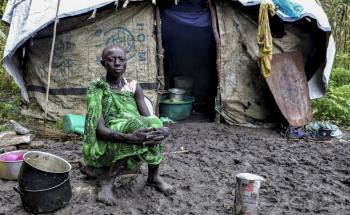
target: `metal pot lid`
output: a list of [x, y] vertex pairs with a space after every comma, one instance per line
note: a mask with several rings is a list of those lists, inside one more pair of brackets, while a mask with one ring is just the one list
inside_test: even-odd
[[30, 151], [26, 153], [25, 153], [23, 157], [25, 162], [26, 163], [34, 168], [35, 168], [42, 171], [52, 173], [65, 173], [70, 171], [72, 167], [71, 167], [70, 163], [65, 160], [62, 158], [52, 154], [44, 152], [36, 151]]
[[187, 91], [177, 88], [172, 88], [167, 91], [173, 94], [185, 94], [186, 92]]

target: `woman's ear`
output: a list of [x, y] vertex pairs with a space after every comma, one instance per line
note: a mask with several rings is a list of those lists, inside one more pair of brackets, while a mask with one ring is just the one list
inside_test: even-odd
[[105, 68], [105, 62], [106, 61], [102, 60], [100, 62]]

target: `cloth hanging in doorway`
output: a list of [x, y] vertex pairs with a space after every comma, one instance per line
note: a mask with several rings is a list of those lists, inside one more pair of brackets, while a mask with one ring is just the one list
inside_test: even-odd
[[259, 47], [258, 62], [260, 70], [262, 74], [265, 78], [267, 78], [271, 75], [271, 71], [272, 49], [272, 38], [269, 21], [269, 12], [273, 17], [275, 14], [275, 8], [271, 3], [263, 2], [260, 6], [258, 28], [257, 42]]
[[207, 12], [186, 12], [186, 13], [178, 11], [172, 10], [164, 10], [165, 13], [174, 20], [179, 23], [189, 25], [193, 27], [205, 27], [210, 26], [211, 20], [210, 14]]

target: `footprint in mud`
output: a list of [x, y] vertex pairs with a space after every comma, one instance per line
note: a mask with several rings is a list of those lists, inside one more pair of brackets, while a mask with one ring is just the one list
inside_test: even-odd
[[343, 180], [340, 182], [347, 186], [350, 187], [350, 178], [347, 178]]
[[292, 197], [290, 203], [289, 201], [290, 206], [291, 206], [296, 209], [300, 209], [304, 208], [303, 206], [305, 202], [301, 197]]
[[131, 215], [140, 215], [144, 214], [140, 209], [134, 208], [130, 208]]
[[144, 175], [137, 174], [139, 175], [133, 175], [125, 177], [116, 178], [116, 179], [113, 186], [113, 192], [115, 197], [118, 198], [126, 198], [132, 196], [137, 196], [142, 192], [145, 187], [146, 179], [142, 176]]

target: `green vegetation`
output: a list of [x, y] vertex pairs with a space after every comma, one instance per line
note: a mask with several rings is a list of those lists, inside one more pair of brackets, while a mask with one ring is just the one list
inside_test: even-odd
[[[18, 121], [23, 120], [23, 117], [20, 116], [20, 110], [21, 100], [20, 89], [13, 80], [11, 76], [3, 69], [2, 61], [0, 61], [0, 119], [0, 131], [6, 129], [6, 123], [11, 119]], [[0, 26], [0, 54], [1, 58], [2, 58], [5, 45], [6, 39], [7, 30], [5, 25], [1, 21]], [[2, 1], [0, 4], [0, 15], [2, 16], [7, 1]]]
[[337, 47], [337, 54], [331, 75], [328, 89], [325, 97], [313, 101], [313, 110], [315, 118], [319, 120], [329, 120], [341, 126], [350, 126], [350, 30], [350, 0], [322, 0], [321, 2], [324, 7], [330, 22], [333, 28], [333, 35], [335, 39]]
[[318, 99], [313, 101], [313, 110], [315, 118], [321, 120], [329, 120], [341, 126], [350, 126], [350, 64], [349, 55], [346, 56], [348, 60], [347, 65], [339, 62], [345, 62], [340, 59], [343, 58], [345, 54], [337, 56], [335, 65], [333, 69], [331, 74], [331, 78], [327, 92], [325, 97]]

